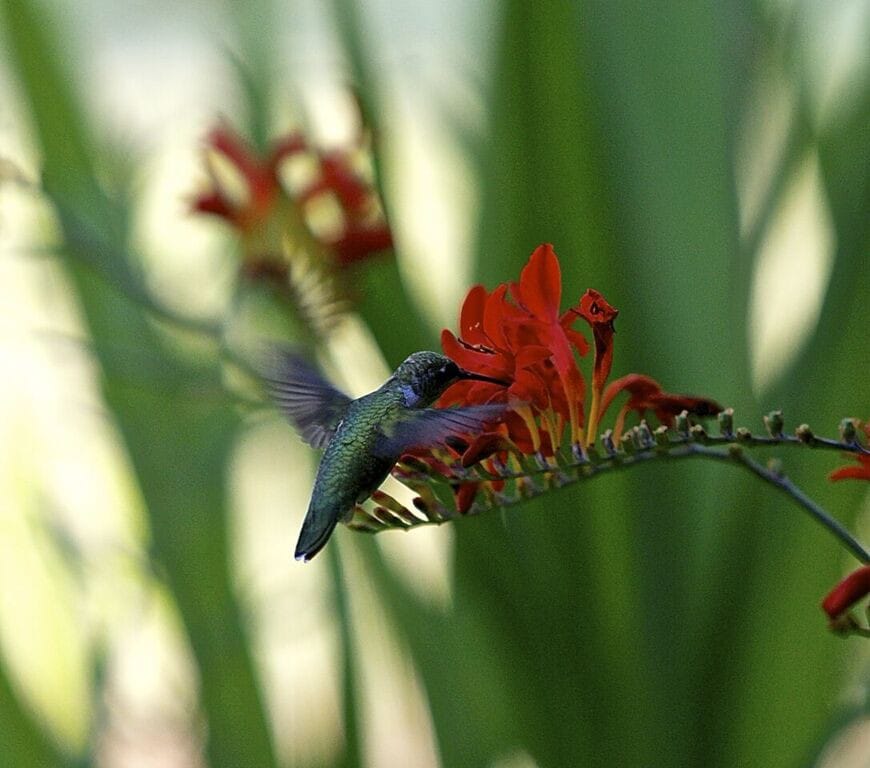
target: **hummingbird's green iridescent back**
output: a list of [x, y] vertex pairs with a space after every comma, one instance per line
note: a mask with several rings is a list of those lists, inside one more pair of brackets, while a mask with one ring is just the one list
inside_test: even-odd
[[309, 506], [296, 549], [296, 557], [308, 560], [325, 544], [338, 522], [357, 504], [369, 497], [384, 480], [399, 457], [378, 455], [379, 442], [382, 442], [383, 427], [395, 421], [402, 407], [402, 392], [383, 388], [350, 403], [345, 417], [339, 424], [323, 455], [316, 476]]

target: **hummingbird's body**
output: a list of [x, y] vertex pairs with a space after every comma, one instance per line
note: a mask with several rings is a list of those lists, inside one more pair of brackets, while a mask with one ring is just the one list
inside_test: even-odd
[[316, 475], [310, 503], [302, 529], [296, 554], [297, 558], [309, 551], [319, 549], [328, 539], [337, 523], [355, 504], [360, 503], [370, 496], [386, 478], [399, 456], [382, 456], [377, 454], [379, 435], [378, 425], [385, 424], [395, 419], [401, 408], [401, 393], [382, 388], [349, 403], [346, 416], [340, 422], [321, 459]]
[[311, 498], [295, 552], [296, 559], [309, 560], [325, 545], [337, 524], [378, 488], [402, 454], [412, 448], [434, 445], [453, 435], [478, 431], [486, 421], [492, 421], [502, 414], [503, 406], [477, 406], [459, 409], [434, 409], [429, 407], [454, 382], [463, 378], [498, 381], [464, 371], [446, 357], [430, 352], [420, 352], [408, 357], [380, 388], [354, 401], [325, 381], [315, 369], [294, 354], [282, 353], [278, 368], [269, 378], [272, 394], [306, 441], [314, 447], [325, 449], [317, 471]]

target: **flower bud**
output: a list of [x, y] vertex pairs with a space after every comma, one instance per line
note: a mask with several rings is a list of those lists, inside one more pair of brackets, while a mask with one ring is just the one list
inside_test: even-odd
[[848, 444], [852, 444], [856, 442], [857, 432], [857, 420], [853, 418], [845, 418], [840, 422], [839, 429], [840, 438], [842, 442]]
[[660, 447], [665, 448], [670, 446], [669, 430], [667, 426], [661, 425], [655, 429], [654, 434], [656, 444]]
[[815, 437], [809, 425], [804, 423], [798, 426], [795, 431], [795, 434], [799, 441], [806, 444], [812, 445]]
[[722, 436], [730, 437], [733, 433], [733, 408], [726, 408], [717, 415], [717, 419]]
[[683, 410], [680, 414], [676, 416], [675, 423], [676, 430], [682, 437], [688, 437], [689, 431], [689, 415], [687, 410]]
[[764, 417], [764, 423], [769, 435], [776, 439], [782, 438], [782, 433], [784, 422], [783, 415], [781, 410], [776, 410], [771, 412]]
[[642, 449], [646, 449], [650, 447], [655, 443], [649, 426], [645, 420], [642, 420], [636, 429], [637, 429], [637, 437], [638, 447]]

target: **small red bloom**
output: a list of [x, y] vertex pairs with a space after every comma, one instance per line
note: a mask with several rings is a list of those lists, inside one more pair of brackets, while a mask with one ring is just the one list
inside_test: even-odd
[[577, 310], [573, 310], [588, 322], [593, 331], [595, 350], [593, 369], [592, 402], [590, 408], [590, 420], [588, 432], [588, 445], [595, 442], [598, 422], [601, 414], [601, 393], [612, 368], [614, 324], [618, 311], [609, 304], [599, 292], [593, 289], [588, 289], [581, 298]]
[[622, 433], [626, 416], [633, 410], [641, 416], [648, 411], [652, 411], [660, 422], [668, 426], [672, 425], [675, 417], [684, 410], [699, 416], [713, 416], [722, 410], [720, 405], [714, 401], [706, 398], [668, 393], [662, 390], [661, 385], [649, 376], [638, 374], [629, 374], [610, 383], [604, 393], [601, 408], [601, 414], [605, 413], [617, 395], [626, 391], [630, 397], [618, 414], [613, 431], [617, 441]]
[[836, 585], [823, 600], [822, 608], [830, 619], [830, 625], [833, 630], [844, 633], [857, 632], [861, 634], [866, 634], [867, 630], [862, 628], [848, 611], [870, 593], [870, 565], [864, 565], [847, 576]]
[[[842, 467], [834, 471], [829, 474], [829, 479], [833, 481], [837, 481], [845, 479], [857, 479], [870, 480], [870, 453], [848, 454], [858, 462], [858, 466], [852, 465]], [[870, 442], [870, 421], [867, 421], [862, 427], [868, 442]]]

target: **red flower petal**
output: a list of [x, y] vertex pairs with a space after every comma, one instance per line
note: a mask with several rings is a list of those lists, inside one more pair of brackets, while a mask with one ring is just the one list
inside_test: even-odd
[[250, 184], [255, 185], [262, 179], [263, 171], [263, 165], [240, 136], [227, 126], [222, 125], [213, 129], [209, 134], [206, 140], [211, 147], [222, 154], [231, 161]]
[[865, 565], [851, 573], [835, 586], [823, 600], [822, 607], [831, 619], [835, 619], [846, 611], [870, 592], [870, 565]]
[[642, 399], [653, 393], [661, 391], [660, 385], [651, 377], [641, 374], [628, 374], [610, 383], [607, 387], [602, 398], [601, 413], [605, 413], [615, 397], [623, 391], [627, 391], [634, 398]]
[[233, 223], [238, 223], [237, 218], [237, 213], [234, 208], [224, 195], [219, 190], [199, 196], [192, 201], [192, 210], [202, 213], [217, 215]]
[[504, 350], [508, 348], [508, 343], [504, 329], [504, 320], [507, 314], [505, 310], [506, 301], [507, 285], [503, 283], [490, 294], [485, 303], [483, 317], [483, 330], [491, 345], [498, 349]]
[[338, 151], [321, 156], [321, 172], [325, 186], [333, 191], [339, 199], [346, 213], [357, 213], [365, 209], [369, 201], [371, 194], [368, 185], [364, 184], [351, 168], [348, 157]]
[[462, 305], [460, 317], [460, 333], [463, 339], [470, 344], [484, 345], [488, 342], [483, 330], [483, 321], [484, 309], [487, 299], [487, 290], [481, 285], [474, 285], [469, 291]]
[[516, 446], [508, 439], [501, 434], [493, 432], [488, 432], [477, 436], [463, 454], [461, 460], [462, 466], [467, 468], [489, 457], [498, 452], [512, 450], [516, 450]]
[[852, 457], [859, 462], [857, 466], [855, 465], [846, 466], [831, 472], [828, 477], [832, 481], [837, 481], [845, 479], [851, 479], [870, 480], [870, 455], [856, 455]]
[[455, 490], [457, 510], [460, 514], [467, 514], [472, 506], [480, 484], [478, 483], [462, 483]]
[[307, 144], [303, 135], [297, 132], [293, 132], [280, 139], [273, 146], [267, 164], [271, 169], [277, 169], [278, 165], [287, 157], [307, 150]]
[[537, 318], [553, 321], [558, 318], [561, 299], [561, 273], [559, 263], [552, 245], [545, 243], [534, 250], [526, 266], [522, 270], [518, 286], [514, 291], [515, 298]]
[[611, 306], [598, 291], [589, 288], [581, 298], [576, 312], [587, 321], [592, 328], [595, 342], [595, 356], [593, 378], [593, 387], [600, 392], [603, 388], [612, 366], [614, 323], [619, 311]]
[[344, 235], [332, 244], [339, 258], [339, 263], [344, 266], [368, 257], [376, 253], [388, 250], [393, 247], [392, 233], [386, 224], [370, 228], [363, 228], [356, 226], [349, 226]]
[[471, 348], [465, 345], [448, 330], [444, 329], [441, 336], [442, 349], [445, 355], [450, 358], [461, 367], [467, 370], [499, 378], [506, 378], [511, 374], [512, 365], [507, 365], [504, 357], [493, 352], [487, 352]]

